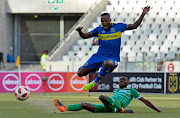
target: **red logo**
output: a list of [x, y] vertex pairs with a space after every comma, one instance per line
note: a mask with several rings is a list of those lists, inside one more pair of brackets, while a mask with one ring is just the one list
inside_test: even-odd
[[71, 87], [72, 87], [74, 90], [79, 91], [83, 90], [83, 86], [87, 83], [85, 76], [81, 77], [77, 76], [77, 74], [76, 74], [72, 76], [70, 82]]
[[56, 91], [61, 90], [63, 88], [64, 84], [64, 78], [59, 74], [53, 74], [49, 77], [48, 81], [48, 85], [51, 90]]
[[41, 87], [42, 81], [39, 75], [35, 74], [30, 74], [26, 77], [25, 84], [31, 91], [36, 91]]
[[167, 67], [167, 68], [169, 72], [173, 72], [175, 67], [174, 68], [174, 64], [173, 63], [169, 63]]
[[17, 88], [19, 84], [19, 80], [17, 76], [13, 74], [7, 74], [3, 79], [3, 85], [5, 89], [9, 91], [13, 91]]

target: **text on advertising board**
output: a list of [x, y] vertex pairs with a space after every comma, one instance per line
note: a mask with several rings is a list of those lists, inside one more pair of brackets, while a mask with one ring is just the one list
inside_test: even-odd
[[18, 87], [19, 83], [19, 79], [16, 75], [12, 74], [7, 74], [3, 79], [3, 85], [5, 89], [9, 91], [13, 91]]
[[49, 77], [48, 81], [48, 85], [51, 90], [56, 91], [61, 90], [63, 88], [64, 84], [64, 78], [59, 74], [53, 74]]
[[87, 83], [86, 81], [86, 77], [85, 76], [81, 77], [78, 77], [77, 74], [75, 74], [71, 77], [70, 84], [71, 86], [74, 90], [79, 91], [83, 90], [83, 86]]
[[[164, 74], [162, 73], [124, 73], [127, 74], [130, 78], [130, 84], [127, 86], [133, 88], [139, 91], [139, 92], [154, 93], [152, 92], [158, 93], [162, 93], [164, 90]], [[92, 92], [111, 92], [115, 89], [118, 89], [119, 87], [119, 80], [122, 74], [125, 74], [123, 73], [112, 73], [109, 75], [107, 75], [101, 79], [100, 83], [93, 89], [89, 91]], [[94, 77], [92, 73], [89, 78], [91, 82], [93, 78]]]
[[26, 77], [25, 84], [30, 90], [31, 91], [36, 91], [41, 87], [42, 81], [39, 75], [35, 74], [30, 74]]

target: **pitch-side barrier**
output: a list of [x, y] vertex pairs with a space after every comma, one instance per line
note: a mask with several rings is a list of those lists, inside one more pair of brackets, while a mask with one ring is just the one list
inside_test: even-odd
[[[17, 87], [18, 87], [20, 82], [23, 86], [27, 86], [30, 90], [32, 92], [82, 92], [86, 93], [87, 91], [83, 91], [83, 86], [89, 82], [90, 82], [96, 77], [97, 73], [92, 73], [87, 76], [83, 77], [78, 77], [76, 73], [77, 72], [21, 72], [21, 77], [19, 80], [19, 76], [18, 72], [12, 72], [6, 71], [8, 72], [0, 72], [0, 92], [14, 92]], [[176, 93], [180, 93], [180, 73], [158, 72], [148, 72], [150, 73], [144, 72], [124, 72], [122, 73], [112, 73], [103, 77], [95, 87], [88, 92], [114, 92], [113, 91], [114, 89], [119, 88], [118, 84], [120, 76], [123, 74], [127, 74], [130, 78], [130, 83], [128, 87], [130, 87], [134, 88], [140, 92], [141, 93], [161, 93], [165, 94]], [[45, 77], [48, 79], [46, 81], [42, 81], [43, 80], [41, 79]]]

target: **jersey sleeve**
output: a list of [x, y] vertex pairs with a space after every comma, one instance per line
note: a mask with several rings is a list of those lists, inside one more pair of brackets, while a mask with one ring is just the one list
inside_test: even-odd
[[137, 100], [142, 97], [137, 90], [136, 90], [132, 88], [130, 89], [131, 91], [131, 95]]
[[121, 32], [124, 32], [128, 26], [127, 24], [119, 23], [118, 24]]
[[92, 36], [94, 36], [98, 37], [98, 33], [99, 29], [98, 27], [96, 28], [90, 32]]

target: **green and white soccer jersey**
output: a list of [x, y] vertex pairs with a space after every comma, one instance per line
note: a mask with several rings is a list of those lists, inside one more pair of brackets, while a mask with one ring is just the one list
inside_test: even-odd
[[124, 88], [120, 89], [114, 89], [114, 95], [112, 97], [113, 99], [121, 103], [121, 106], [125, 108], [126, 107], [127, 107], [132, 100], [134, 98], [138, 100], [138, 99], [142, 97], [137, 90], [136, 90], [132, 88]]

